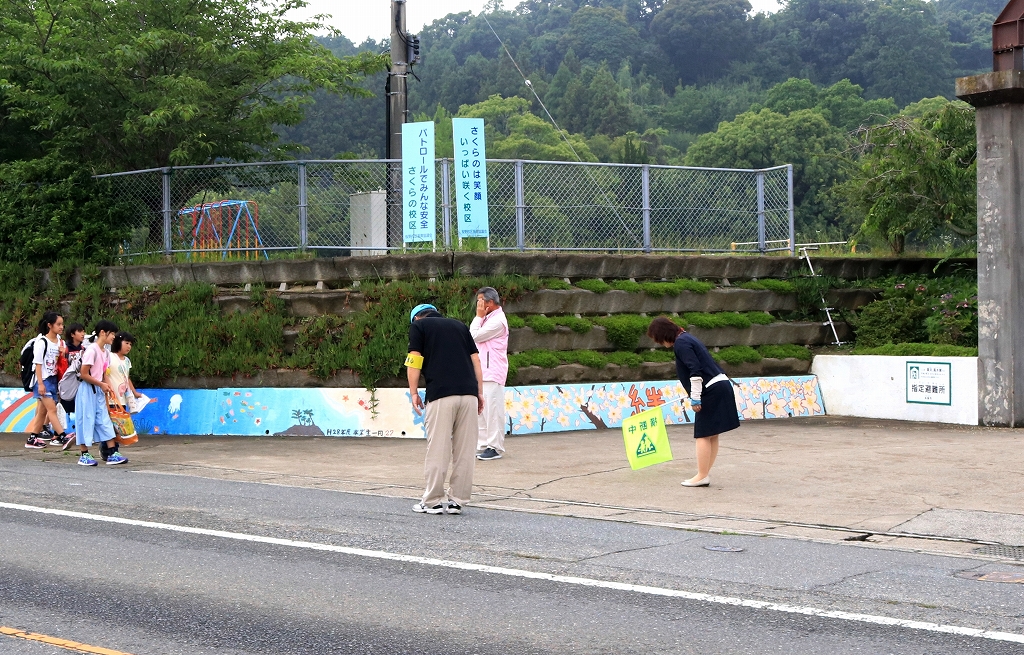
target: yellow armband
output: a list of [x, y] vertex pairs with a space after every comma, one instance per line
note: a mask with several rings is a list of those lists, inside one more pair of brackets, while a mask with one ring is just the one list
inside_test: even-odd
[[409, 353], [405, 361], [405, 366], [412, 368], [418, 369], [422, 369], [424, 360], [423, 356]]

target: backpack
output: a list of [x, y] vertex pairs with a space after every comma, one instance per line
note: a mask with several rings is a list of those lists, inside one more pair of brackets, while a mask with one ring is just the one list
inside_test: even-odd
[[32, 392], [32, 386], [35, 376], [35, 368], [33, 364], [34, 356], [34, 348], [36, 341], [43, 336], [39, 334], [28, 341], [22, 348], [19, 361], [21, 366], [21, 380], [24, 391], [28, 392]]
[[66, 370], [58, 382], [58, 394], [61, 400], [71, 402], [75, 400], [81, 382], [80, 371], [81, 371], [83, 350], [69, 364]]

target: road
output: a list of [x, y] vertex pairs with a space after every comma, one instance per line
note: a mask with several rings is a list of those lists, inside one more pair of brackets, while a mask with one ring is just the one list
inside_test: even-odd
[[[410, 500], [331, 491], [160, 474], [123, 468], [95, 468], [0, 457], [0, 625], [132, 655], [214, 653], [234, 654], [437, 653], [1022, 653], [1024, 629], [1024, 585], [975, 581], [956, 574], [1005, 571], [1009, 565], [973, 558], [930, 555], [790, 539], [700, 533], [660, 527], [469, 507], [462, 517], [412, 514]], [[862, 615], [1008, 633], [1002, 640], [867, 622]], [[0, 634], [0, 652], [13, 655], [66, 654], [69, 649]], [[83, 514], [45, 514], [13, 505]], [[707, 546], [741, 547], [743, 552], [716, 552]], [[785, 605], [789, 611], [758, 606], [760, 601]], [[701, 594], [732, 598], [714, 602]]]

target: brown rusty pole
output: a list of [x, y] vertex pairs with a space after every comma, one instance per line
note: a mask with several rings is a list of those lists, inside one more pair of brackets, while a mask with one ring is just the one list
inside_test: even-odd
[[997, 18], [993, 25], [993, 71], [1024, 70], [1024, 0], [1011, 0]]

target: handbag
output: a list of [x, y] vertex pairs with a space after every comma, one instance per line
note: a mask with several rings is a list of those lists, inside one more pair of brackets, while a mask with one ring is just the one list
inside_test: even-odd
[[138, 435], [134, 426], [130, 413], [122, 406], [114, 401], [114, 399], [108, 396], [108, 411], [114, 428], [116, 441], [120, 444], [125, 445], [135, 444], [138, 440]]

